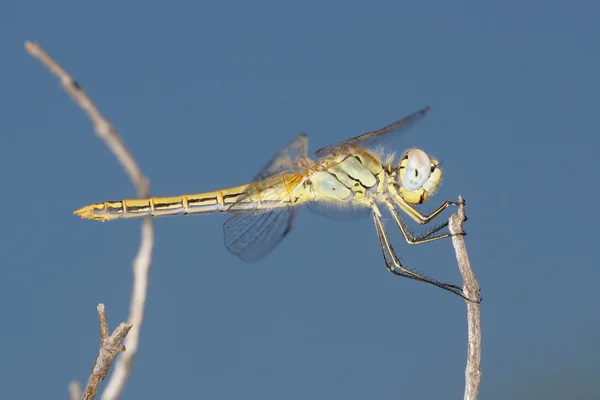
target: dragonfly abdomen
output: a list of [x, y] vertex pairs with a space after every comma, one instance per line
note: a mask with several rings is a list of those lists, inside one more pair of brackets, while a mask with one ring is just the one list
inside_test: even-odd
[[75, 211], [74, 214], [86, 219], [105, 221], [117, 219], [137, 218], [149, 216], [162, 216], [179, 215], [197, 213], [211, 213], [223, 211], [223, 204], [218, 202], [217, 192], [198, 195], [188, 195], [168, 197], [157, 197], [142, 199], [127, 199], [119, 201], [110, 201], [92, 204]]
[[210, 192], [168, 197], [155, 197], [143, 199], [129, 199], [92, 204], [75, 211], [74, 214], [86, 219], [105, 221], [153, 216], [152, 217], [192, 214], [197, 214], [223, 212], [235, 212], [249, 210], [265, 209], [290, 205], [290, 194], [286, 184], [300, 184], [293, 179], [297, 175], [287, 179], [280, 178], [269, 181], [270, 185], [266, 185], [267, 182], [262, 183], [261, 187], [255, 187], [251, 184]]

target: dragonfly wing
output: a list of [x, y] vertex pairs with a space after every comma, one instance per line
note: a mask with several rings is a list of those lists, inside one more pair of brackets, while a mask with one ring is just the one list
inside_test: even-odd
[[[254, 178], [248, 192], [227, 210], [233, 214], [227, 220], [224, 225], [224, 234], [225, 244], [229, 251], [247, 261], [255, 261], [263, 257], [274, 248], [291, 230], [298, 212], [296, 208], [280, 205], [286, 198], [271, 198], [264, 194], [263, 190], [269, 183], [269, 179], [282, 174], [290, 174], [304, 171], [306, 167], [313, 163], [308, 157], [308, 139], [306, 134], [301, 134], [277, 153]], [[261, 192], [261, 204], [257, 204], [256, 210], [248, 210], [247, 199], [256, 191]]]
[[[238, 201], [229, 208], [229, 212], [240, 212], [244, 213], [248, 208], [246, 203], [249, 197], [271, 184], [270, 179], [283, 174], [290, 174], [302, 172], [310, 165], [314, 162], [308, 158], [308, 139], [307, 135], [303, 133], [298, 136], [284, 147], [274, 156], [271, 159], [252, 180], [247, 194], [239, 198]], [[264, 195], [258, 196], [263, 200], [263, 204], [256, 207], [262, 212], [267, 212], [278, 207], [281, 202], [286, 199], [269, 198]]]
[[305, 160], [308, 161], [308, 138], [306, 134], [302, 133], [280, 150], [265, 166], [256, 176], [252, 181], [259, 181], [284, 173], [296, 173], [304, 169], [305, 165], [301, 162]]
[[354, 138], [339, 142], [320, 149], [315, 152], [316, 157], [322, 158], [332, 154], [348, 152], [353, 146], [371, 147], [384, 137], [386, 138], [399, 135], [409, 130], [417, 122], [423, 118], [431, 108], [427, 106], [422, 109], [381, 129], [363, 134]]
[[249, 211], [237, 213], [229, 217], [224, 225], [224, 236], [225, 244], [229, 251], [246, 261], [256, 261], [262, 258], [278, 245], [281, 241], [291, 230], [298, 212], [298, 208], [288, 207], [281, 207], [268, 212], [259, 212]]

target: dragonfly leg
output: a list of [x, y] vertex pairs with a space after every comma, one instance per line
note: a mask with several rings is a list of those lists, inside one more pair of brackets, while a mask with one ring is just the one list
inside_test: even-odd
[[460, 286], [437, 281], [420, 274], [403, 266], [394, 251], [384, 227], [379, 210], [376, 205], [373, 205], [373, 218], [384, 259], [387, 269], [394, 274], [400, 276], [428, 283], [451, 292], [468, 301], [472, 302], [479, 303], [479, 300], [473, 300], [466, 297], [463, 290]]
[[[407, 243], [412, 244], [422, 244], [453, 236], [453, 234], [449, 233], [435, 234], [447, 226], [450, 222], [446, 221], [438, 225], [421, 235], [416, 235], [408, 226], [394, 205], [390, 202], [385, 202], [386, 206], [391, 213], [396, 223]], [[465, 233], [461, 231], [460, 235], [465, 235]]]
[[[411, 205], [406, 202], [399, 194], [395, 193], [393, 196], [394, 202], [407, 214], [415, 221], [419, 224], [422, 225], [428, 224], [430, 222], [445, 210], [449, 206], [458, 206], [461, 204], [459, 202], [449, 201], [445, 201], [435, 210], [428, 215], [424, 214]], [[467, 205], [463, 198], [462, 205]]]

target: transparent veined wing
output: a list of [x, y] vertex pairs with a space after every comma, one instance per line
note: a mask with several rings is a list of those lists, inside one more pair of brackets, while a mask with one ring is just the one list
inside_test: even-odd
[[263, 191], [270, 180], [280, 175], [303, 172], [312, 162], [308, 157], [308, 139], [306, 134], [301, 134], [276, 154], [255, 177], [252, 182], [248, 194], [239, 199], [229, 210], [232, 214], [224, 224], [224, 236], [225, 244], [229, 251], [246, 261], [256, 261], [263, 257], [276, 247], [292, 228], [298, 212], [297, 207], [285, 206], [281, 208], [280, 203], [286, 200], [269, 190], [270, 195], [261, 194], [261, 204], [255, 209], [249, 210], [245, 200], [256, 191]]
[[229, 251], [246, 261], [256, 261], [262, 258], [278, 245], [281, 241], [291, 230], [298, 212], [297, 208], [293, 207], [282, 207], [267, 212], [243, 211], [234, 214], [228, 218], [224, 225], [225, 243]]
[[303, 172], [308, 164], [312, 163], [308, 156], [308, 136], [304, 133], [302, 133], [284, 147], [274, 156], [272, 158], [254, 178], [252, 182], [257, 182], [285, 173], [294, 173]]
[[431, 107], [427, 106], [422, 109], [379, 130], [369, 132], [347, 140], [336, 143], [320, 149], [315, 152], [315, 155], [320, 158], [333, 154], [343, 153], [351, 151], [352, 147], [359, 146], [367, 148], [376, 145], [378, 141], [384, 137], [387, 137], [401, 134], [407, 131], [411, 128], [428, 113]]

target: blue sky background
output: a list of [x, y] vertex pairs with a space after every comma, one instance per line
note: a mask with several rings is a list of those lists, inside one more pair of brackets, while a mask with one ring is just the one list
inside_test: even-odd
[[[395, 143], [398, 152], [414, 145], [445, 161], [443, 186], [428, 208], [461, 194], [468, 200], [467, 247], [483, 292], [483, 399], [598, 398], [600, 303], [597, 247], [599, 148], [597, 113], [600, 102], [599, 3], [591, 1], [420, 2], [276, 2], [149, 2], [7, 1], [0, 8], [0, 171], [3, 205], [0, 234], [1, 398], [65, 398], [70, 379], [87, 380], [99, 343], [96, 304], [106, 303], [111, 328], [127, 317], [131, 280], [131, 263], [139, 242], [139, 221], [121, 221], [103, 224], [79, 220], [71, 211], [87, 203], [135, 196], [134, 190], [117, 163], [93, 133], [89, 122], [42, 66], [23, 51], [24, 40], [37, 41], [82, 84], [122, 136], [152, 183], [153, 195], [169, 195], [206, 191], [245, 183], [284, 144], [301, 132], [309, 132], [311, 150], [383, 126], [429, 104], [433, 109], [424, 121]], [[338, 223], [303, 210], [294, 232], [259, 264], [246, 264], [227, 252], [222, 240], [223, 215], [156, 220], [156, 246], [139, 353], [124, 398], [407, 399], [462, 398], [466, 349], [465, 303], [457, 297], [433, 287], [393, 276], [386, 271], [370, 218]], [[410, 247], [395, 233], [395, 248], [406, 264], [441, 280], [461, 282], [450, 241]]]

